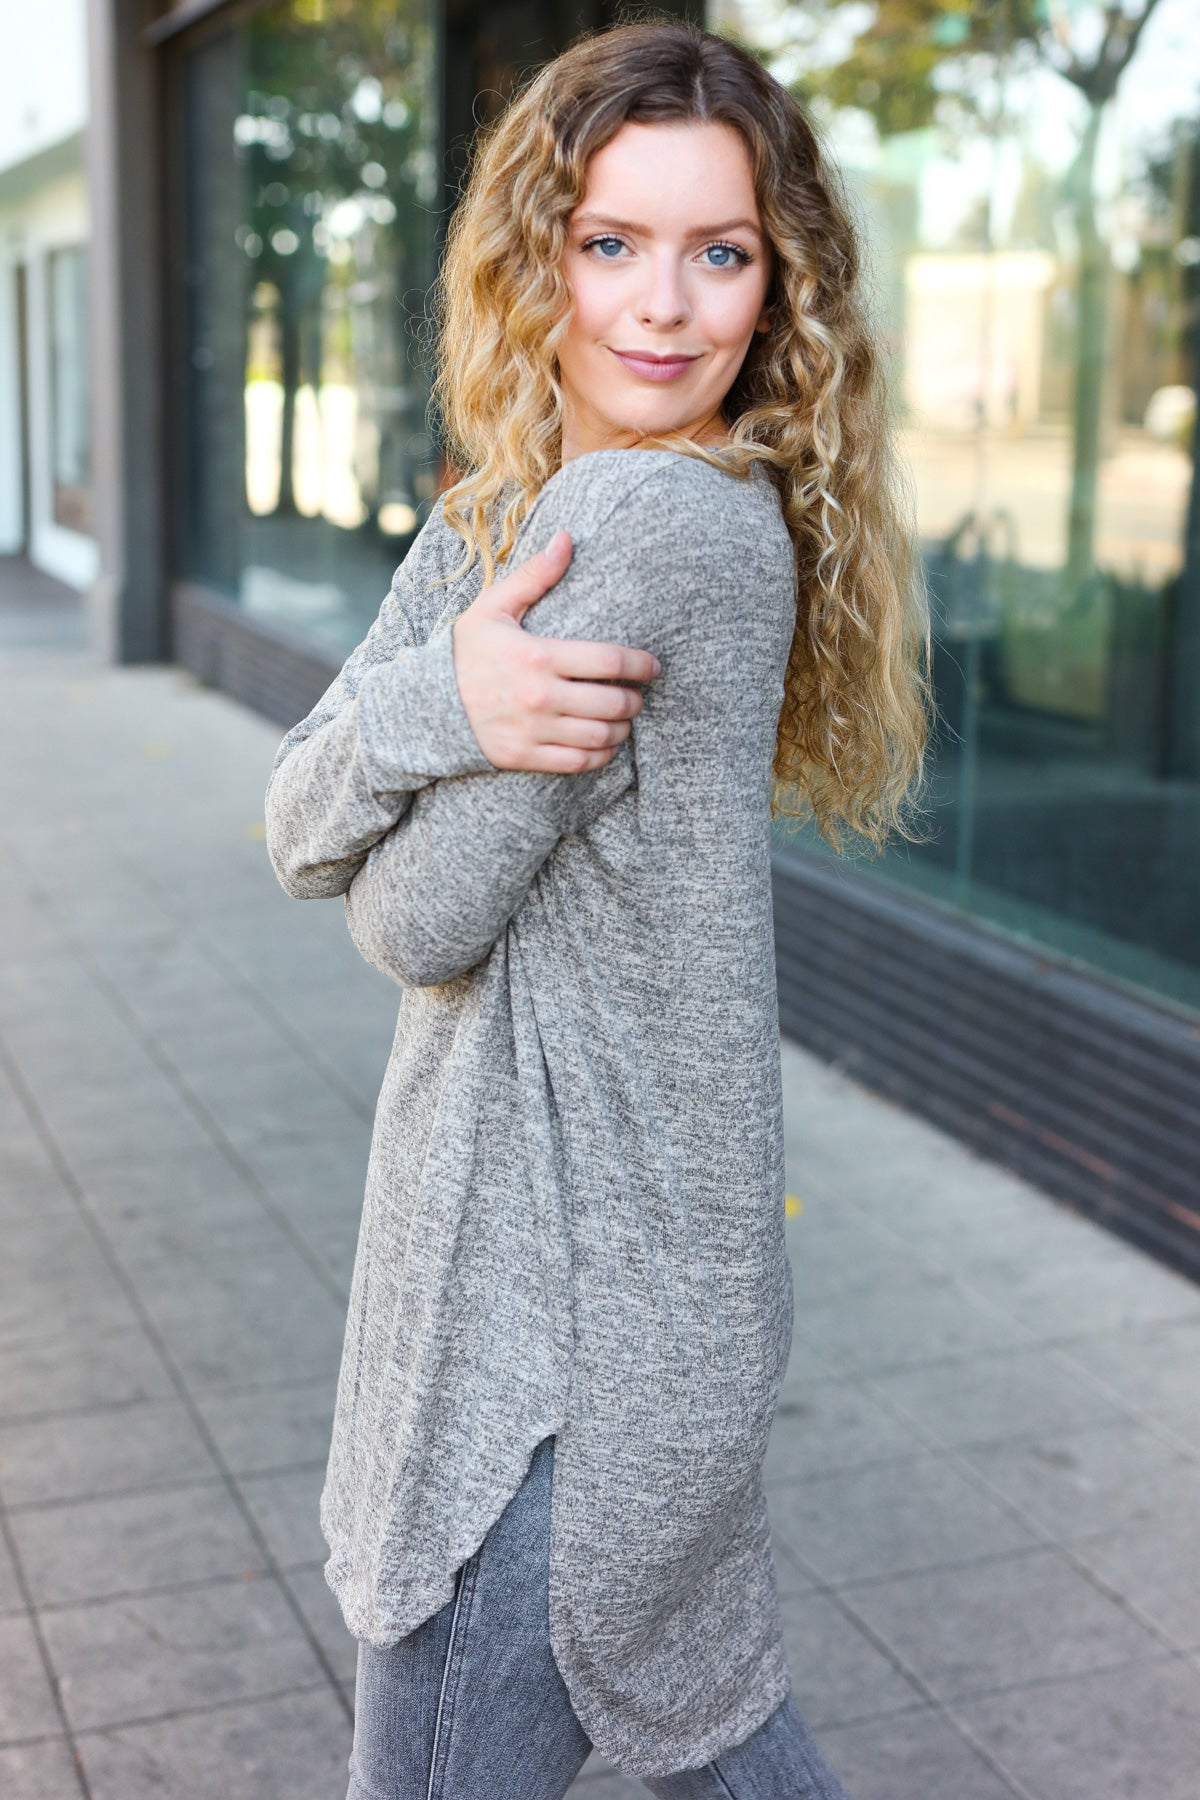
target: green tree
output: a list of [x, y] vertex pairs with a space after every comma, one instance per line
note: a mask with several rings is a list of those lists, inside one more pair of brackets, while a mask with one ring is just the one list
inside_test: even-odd
[[[296, 393], [306, 379], [319, 388], [326, 347], [322, 310], [327, 287], [341, 288], [342, 307], [357, 307], [358, 330], [343, 333], [347, 356], [363, 352], [375, 391], [402, 389], [406, 370], [395, 366], [401, 334], [386, 324], [392, 308], [411, 290], [423, 295], [432, 276], [428, 216], [436, 170], [428, 92], [434, 52], [428, 7], [418, 0], [286, 0], [252, 15], [244, 28], [245, 110], [236, 139], [246, 184], [248, 229], [243, 242], [254, 282], [268, 282], [279, 294], [278, 324], [283, 395], [279, 513], [295, 512], [292, 473]], [[350, 258], [330, 260], [347, 204], [361, 215]], [[367, 289], [379, 295], [368, 311]]]

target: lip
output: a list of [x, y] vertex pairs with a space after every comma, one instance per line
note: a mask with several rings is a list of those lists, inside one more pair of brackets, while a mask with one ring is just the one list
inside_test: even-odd
[[629, 353], [613, 350], [613, 354], [631, 372], [645, 379], [661, 382], [673, 379], [697, 360], [696, 356], [669, 355], [657, 356], [650, 353]]

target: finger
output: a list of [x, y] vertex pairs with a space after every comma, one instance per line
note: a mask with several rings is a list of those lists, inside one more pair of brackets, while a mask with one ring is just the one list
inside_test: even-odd
[[661, 673], [661, 661], [651, 652], [615, 643], [585, 639], [547, 638], [540, 641], [546, 645], [546, 665], [554, 675], [575, 680], [630, 682], [648, 682]]
[[543, 712], [553, 716], [611, 721], [631, 718], [641, 711], [645, 699], [639, 688], [615, 683], [609, 684], [554, 677], [547, 687]]
[[592, 750], [616, 746], [630, 736], [631, 722], [626, 718], [606, 720], [589, 717], [572, 717], [563, 715], [546, 722], [541, 728], [545, 738], [538, 748], [567, 747]]
[[519, 618], [528, 607], [560, 579], [570, 561], [572, 546], [569, 534], [564, 530], [557, 531], [544, 549], [515, 568], [490, 590], [491, 601], [498, 610]]
[[495, 766], [558, 773], [580, 773], [587, 769], [603, 767], [619, 752], [620, 744], [597, 749], [555, 744], [546, 744], [529, 748], [521, 753], [519, 760], [499, 763]]
[[493, 760], [496, 767], [562, 773], [578, 773], [590, 768], [602, 767], [620, 751], [620, 743], [598, 747], [580, 746], [557, 743], [525, 743], [510, 749], [496, 749]]

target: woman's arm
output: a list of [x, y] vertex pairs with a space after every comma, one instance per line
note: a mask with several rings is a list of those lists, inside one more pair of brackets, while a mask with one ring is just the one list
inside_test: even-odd
[[432, 513], [394, 576], [389, 593], [368, 632], [311, 712], [285, 735], [274, 759], [264, 802], [268, 857], [283, 888], [295, 898], [319, 898], [344, 893], [371, 847], [403, 816], [417, 790], [440, 778], [490, 769], [462, 707], [454, 674], [452, 634], [446, 629], [418, 647], [414, 633], [415, 581], [421, 578], [423, 541], [436, 516]]
[[439, 778], [498, 769], [583, 771], [604, 766], [629, 732], [628, 720], [643, 704], [637, 684], [657, 673], [651, 655], [622, 645], [571, 639], [541, 639], [522, 628], [523, 613], [561, 577], [572, 550], [568, 533], [560, 532], [543, 554], [526, 559], [477, 596], [449, 629], [418, 645], [413, 612], [422, 580], [445, 573], [449, 537], [439, 521], [437, 546], [414, 570], [415, 544], [370, 631], [311, 714], [288, 734], [277, 753], [267, 796], [267, 844], [280, 882], [296, 898], [317, 898], [344, 892], [369, 849], [409, 809], [414, 793]]
[[[644, 711], [690, 718], [721, 734], [730, 714], [746, 708], [737, 652], [746, 612], [743, 587], [763, 549], [731, 531], [723, 484], [731, 477], [674, 455], [665, 466], [656, 458], [651, 474], [626, 475], [618, 500], [599, 512], [594, 501], [613, 492], [612, 469], [565, 466], [525, 521], [512, 556], [527, 554], [560, 526], [570, 530], [576, 551], [565, 575], [526, 615], [526, 628], [541, 635], [605, 637], [656, 651], [665, 673], [647, 688]], [[569, 775], [502, 769], [440, 781], [421, 792], [405, 817], [374, 845], [344, 895], [348, 929], [364, 959], [404, 986], [434, 985], [466, 972], [484, 957], [502, 932], [560, 838], [587, 825], [636, 781], [636, 766], [631, 736], [605, 766]]]
[[438, 781], [421, 792], [406, 815], [371, 848], [345, 893], [346, 922], [354, 944], [369, 963], [405, 987], [437, 985], [471, 969], [485, 956], [519, 906], [539, 870], [561, 838], [585, 825], [630, 786], [635, 778], [629, 739], [606, 766], [576, 774], [555, 775], [506, 770]]

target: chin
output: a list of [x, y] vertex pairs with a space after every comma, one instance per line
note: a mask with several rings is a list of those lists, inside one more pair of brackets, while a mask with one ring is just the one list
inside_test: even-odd
[[659, 415], [627, 419], [613, 429], [634, 432], [643, 435], [654, 433], [664, 433], [683, 429], [685, 421], [679, 418]]

